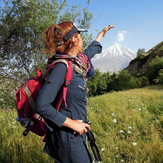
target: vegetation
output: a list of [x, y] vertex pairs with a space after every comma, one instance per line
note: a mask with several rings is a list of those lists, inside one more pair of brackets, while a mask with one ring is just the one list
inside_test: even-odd
[[146, 74], [149, 80], [150, 84], [158, 83], [162, 83], [162, 79], [161, 81], [162, 77], [163, 79], [161, 71], [163, 70], [163, 57], [159, 58], [161, 57], [156, 56], [148, 65], [146, 70]]
[[[163, 162], [163, 133], [163, 86], [159, 85], [138, 89], [134, 89], [126, 91], [114, 92], [99, 96], [89, 98], [88, 111], [88, 117], [91, 122], [91, 129], [95, 135], [96, 141], [100, 150], [104, 163], [113, 162], [111, 163], [130, 162], [142, 163], [146, 162], [159, 163]], [[46, 155], [40, 147], [42, 138], [39, 137], [31, 133], [26, 137], [22, 136], [22, 132], [25, 130], [16, 121], [17, 114], [15, 110], [7, 110], [1, 109], [0, 112], [0, 146], [1, 144], [0, 153], [0, 162], [7, 163], [13, 162], [32, 163], [49, 162], [49, 163], [54, 161]]]
[[[66, 0], [54, 0], [50, 1], [38, 0], [3, 0], [4, 5], [0, 6], [0, 64], [0, 77], [2, 77], [0, 81], [0, 95], [2, 100], [0, 106], [4, 108], [7, 107], [13, 108], [13, 103], [14, 94], [18, 87], [28, 78], [33, 76], [38, 67], [44, 70], [49, 54], [45, 55], [44, 48], [44, 32], [50, 25], [62, 22], [63, 21], [72, 21], [76, 23], [80, 28], [84, 28], [89, 29], [92, 17], [92, 13], [89, 12], [89, 6], [90, 0], [87, 1], [87, 5], [84, 9], [76, 5], [69, 6]], [[92, 39], [92, 35], [83, 34], [84, 46], [85, 47], [89, 44]]]
[[152, 86], [144, 88], [131, 90], [120, 92], [114, 92], [100, 96], [89, 99], [89, 109], [88, 116], [93, 125], [91, 126], [97, 140], [97, 142], [101, 149], [101, 153], [105, 163], [110, 162], [135, 162], [139, 163], [150, 162], [161, 163], [163, 160], [162, 152], [163, 154], [163, 139], [162, 134], [163, 130], [162, 126], [163, 124], [163, 86]]
[[163, 57], [163, 42], [161, 42], [155, 46], [149, 50], [150, 51], [145, 52], [145, 49], [138, 49], [137, 56], [136, 58], [131, 61], [129, 65], [131, 65], [135, 63], [139, 64], [138, 65], [138, 67], [140, 70], [142, 66], [146, 64], [147, 60], [148, 62], [150, 58], [152, 60], [154, 57], [155, 59], [155, 56]]
[[156, 80], [160, 83], [163, 83], [163, 69], [160, 69], [158, 73], [158, 76]]
[[[88, 108], [89, 119], [92, 123], [91, 127], [96, 137], [98, 146], [99, 145], [104, 163], [113, 162], [163, 162], [163, 144], [162, 140], [163, 124], [163, 90], [163, 85], [151, 86], [146, 88], [134, 89], [146, 86], [150, 84], [163, 84], [163, 42], [162, 42], [143, 55], [143, 49], [138, 49], [138, 57], [129, 64], [138, 63], [138, 69], [146, 65], [146, 69], [134, 75], [126, 70], [111, 74], [109, 72], [105, 73], [101, 73], [95, 69], [95, 76], [88, 82], [89, 92], [89, 96], [97, 96], [90, 98]], [[75, 21], [77, 25], [88, 29], [91, 21], [92, 15], [89, 11], [89, 4], [90, 0], [88, 0], [88, 6], [81, 11], [76, 5], [68, 6], [67, 0], [54, 0], [50, 1], [36, 0], [31, 1], [23, 0], [16, 1], [12, 0], [4, 0], [5, 7], [0, 7], [0, 71], [1, 69], [0, 78], [0, 141], [1, 145], [0, 152], [0, 162], [6, 163], [13, 162], [30, 162], [34, 163], [53, 162], [53, 160], [44, 154], [39, 147], [43, 139], [31, 133], [26, 137], [22, 137], [23, 128], [15, 121], [17, 114], [14, 108], [15, 98], [15, 91], [26, 78], [33, 76], [38, 67], [44, 70], [48, 55], [43, 54], [44, 48], [43, 34], [47, 26], [67, 20]], [[84, 42], [85, 48], [92, 39], [91, 35], [82, 35]]]
[[162, 42], [157, 45], [147, 52], [145, 54], [145, 49], [138, 49], [137, 56], [134, 60], [131, 61], [129, 66], [124, 70], [120, 71], [116, 75], [115, 73], [111, 74], [109, 72], [105, 73], [100, 73], [100, 71], [99, 70], [95, 70], [95, 75], [88, 83], [89, 92], [88, 95], [91, 96], [101, 95], [102, 94], [114, 91], [119, 91], [126, 90], [134, 88], [139, 88], [150, 85], [155, 84], [163, 84], [163, 42]]
[[137, 57], [141, 56], [145, 53], [145, 49], [143, 48], [139, 48], [141, 49], [138, 49], [137, 53]]
[[[0, 106], [3, 108], [13, 108], [15, 99], [15, 92], [22, 83], [26, 79], [35, 75], [35, 71], [40, 68], [44, 71], [48, 55], [43, 54], [44, 41], [43, 37], [45, 29], [52, 24], [58, 23], [63, 21], [70, 20], [76, 22], [78, 26], [83, 27], [89, 29], [92, 14], [88, 12], [90, 0], [88, 0], [88, 6], [81, 11], [77, 5], [69, 6], [68, 7], [67, 0], [61, 0], [60, 2], [56, 1], [58, 0], [48, 1], [39, 0], [29, 1], [24, 0], [20, 1], [9, 0], [11, 1], [4, 0], [5, 4], [5, 7], [0, 7], [0, 28], [1, 26], [0, 36], [1, 40], [0, 41], [0, 71], [1, 69], [0, 78], [1, 76], [0, 85], [1, 83], [0, 92]], [[145, 49], [138, 49], [138, 57], [132, 61], [131, 61], [130, 65], [137, 62], [138, 68], [144, 66], [148, 62], [145, 70], [133, 76], [131, 74], [133, 73], [126, 71], [121, 71], [116, 74], [104, 73], [100, 73], [97, 69], [95, 72], [95, 76], [88, 83], [89, 91], [88, 96], [94, 96], [99, 95], [113, 91], [118, 91], [142, 87], [151, 84], [163, 84], [162, 76], [163, 62], [163, 58], [161, 57], [163, 48], [163, 41], [157, 45], [143, 55], [142, 55], [145, 51]], [[90, 42], [92, 38], [91, 35], [83, 34], [84, 44], [85, 48]], [[155, 59], [152, 61], [155, 56], [159, 56]], [[150, 59], [152, 55], [153, 59]]]
[[95, 96], [114, 91], [119, 91], [126, 90], [134, 88], [139, 88], [150, 85], [155, 84], [163, 84], [163, 42], [161, 42], [150, 50], [148, 52], [144, 53], [145, 49], [138, 49], [138, 54], [139, 54], [135, 59], [131, 61], [129, 66], [124, 70], [120, 71], [116, 75], [115, 73], [111, 74], [109, 72], [105, 73], [101, 73], [99, 70], [95, 70], [95, 74], [93, 78], [88, 82], [89, 93], [87, 94], [90, 96]]
[[[91, 96], [95, 96], [110, 92], [115, 91], [119, 91], [131, 89], [136, 88], [138, 88], [149, 85], [149, 81], [148, 77], [145, 76], [147, 75], [142, 76], [142, 75], [135, 77], [130, 74], [127, 70], [120, 71], [120, 72], [116, 74], [114, 72], [113, 74], [107, 73], [100, 73], [99, 70], [95, 70], [95, 74], [92, 79], [88, 82], [88, 86], [89, 90], [88, 95]], [[158, 77], [159, 83], [161, 83], [161, 71], [160, 73], [160, 77]]]

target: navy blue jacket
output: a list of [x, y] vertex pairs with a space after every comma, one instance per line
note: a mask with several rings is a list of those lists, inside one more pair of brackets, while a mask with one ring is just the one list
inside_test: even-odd
[[[82, 162], [88, 163], [92, 162], [92, 158], [86, 146], [86, 135], [84, 134], [81, 136], [75, 136], [73, 131], [70, 129], [62, 126], [67, 116], [68, 117], [74, 120], [81, 120], [86, 123], [87, 117], [87, 111], [86, 104], [87, 100], [86, 96], [87, 92], [85, 88], [86, 88], [86, 84], [85, 80], [81, 74], [79, 74], [75, 71], [73, 71], [73, 76], [69, 86], [68, 87], [66, 102], [68, 103], [66, 108], [64, 102], [62, 102], [61, 106], [59, 111], [56, 110], [53, 105], [57, 96], [61, 89], [64, 84], [65, 77], [67, 69], [65, 63], [58, 63], [52, 70], [38, 96], [36, 104], [36, 112], [42, 116], [45, 120], [46, 124], [50, 131], [47, 135], [45, 140], [46, 142], [44, 149], [45, 152], [53, 158], [54, 158], [56, 162], [61, 163], [84, 163]], [[88, 56], [89, 60], [96, 54], [101, 52], [102, 47], [99, 42], [93, 41], [84, 52]]]

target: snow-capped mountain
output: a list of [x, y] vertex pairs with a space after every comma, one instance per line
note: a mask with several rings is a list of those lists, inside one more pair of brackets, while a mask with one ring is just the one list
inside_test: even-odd
[[117, 72], [125, 68], [130, 64], [128, 63], [136, 57], [136, 52], [125, 47], [117, 43], [115, 43], [115, 44], [111, 46], [105, 50], [101, 53], [96, 55], [92, 60], [92, 62], [94, 66], [95, 69], [99, 69], [102, 72]]

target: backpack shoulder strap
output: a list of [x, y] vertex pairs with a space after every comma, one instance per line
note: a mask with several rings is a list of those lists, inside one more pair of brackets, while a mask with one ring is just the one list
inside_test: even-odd
[[46, 72], [43, 76], [41, 80], [42, 82], [44, 80], [54, 66], [58, 63], [64, 63], [66, 66], [68, 70], [68, 62], [64, 59], [58, 59], [54, 61], [53, 61], [50, 66]]
[[54, 61], [53, 61], [51, 65], [50, 66], [47, 71], [42, 78], [41, 81], [43, 81], [53, 67], [58, 63], [64, 63], [66, 65], [67, 69], [66, 75], [65, 78], [65, 83], [62, 89], [60, 94], [59, 99], [56, 105], [56, 109], [59, 110], [61, 104], [64, 99], [65, 105], [67, 108], [66, 98], [68, 86], [69, 85], [72, 78], [72, 73], [73, 75], [72, 68], [72, 61], [70, 60], [62, 59], [58, 59]]
[[64, 99], [65, 105], [67, 108], [66, 97], [68, 88], [68, 84], [69, 85], [72, 78], [73, 73], [72, 70], [72, 61], [70, 60], [68, 60], [66, 61], [68, 65], [67, 72], [65, 78], [65, 83], [63, 87], [58, 101], [56, 105], [56, 109], [59, 110], [61, 104]]
[[53, 61], [50, 67], [53, 68], [56, 63], [64, 63], [68, 69], [68, 61], [67, 61], [64, 59], [58, 59], [54, 61]]

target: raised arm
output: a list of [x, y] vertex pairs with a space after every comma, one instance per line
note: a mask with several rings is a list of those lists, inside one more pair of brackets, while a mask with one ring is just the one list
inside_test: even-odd
[[102, 38], [106, 33], [108, 31], [112, 28], [116, 27], [111, 25], [110, 25], [106, 27], [98, 34], [98, 35], [94, 41], [90, 44], [84, 52], [88, 57], [90, 59], [95, 55], [102, 52], [102, 47], [100, 43], [100, 42]]
[[106, 27], [99, 33], [100, 34], [96, 37], [95, 41], [96, 41], [100, 42], [103, 36], [104, 38], [105, 35], [110, 29], [116, 27], [114, 25], [110, 25]]

